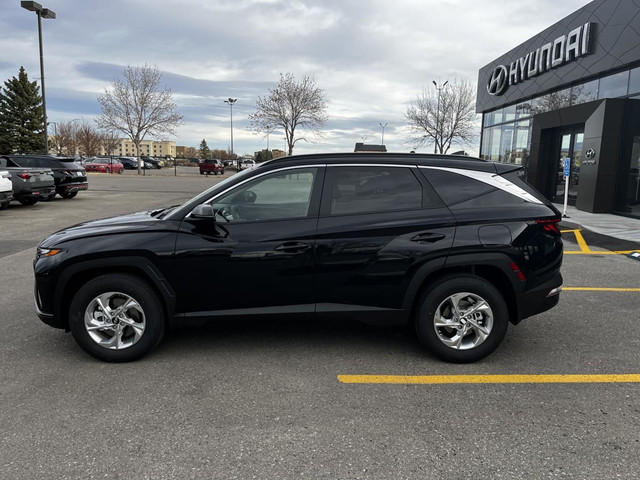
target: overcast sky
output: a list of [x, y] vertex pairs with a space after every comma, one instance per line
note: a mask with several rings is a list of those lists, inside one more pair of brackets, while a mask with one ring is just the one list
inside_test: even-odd
[[[381, 123], [385, 124], [384, 141], [390, 151], [408, 151], [403, 115], [409, 102], [424, 89], [435, 88], [431, 83], [466, 79], [476, 86], [478, 69], [586, 4], [588, 0], [532, 0], [512, 2], [501, 0], [62, 0], [44, 0], [41, 5], [56, 12], [58, 19], [42, 21], [48, 117], [51, 122], [81, 118], [92, 120], [101, 112], [96, 96], [114, 83], [126, 66], [156, 65], [162, 72], [165, 85], [171, 89], [184, 121], [175, 140], [178, 145], [197, 146], [204, 137], [210, 148], [228, 148], [230, 143], [229, 106], [222, 101], [229, 97], [238, 98], [233, 110], [235, 153], [250, 153], [266, 147], [267, 138], [249, 131], [248, 115], [254, 111], [256, 99], [278, 83], [280, 72], [314, 76], [318, 86], [326, 91], [329, 117], [324, 137], [316, 143], [297, 143], [294, 153], [353, 151], [355, 142], [381, 143]], [[36, 14], [20, 8], [20, 0], [0, 0], [0, 81], [17, 76], [21, 65], [25, 67], [31, 81], [40, 79]], [[270, 148], [284, 148], [283, 132], [274, 132], [269, 139]], [[461, 147], [477, 155], [477, 147]]]

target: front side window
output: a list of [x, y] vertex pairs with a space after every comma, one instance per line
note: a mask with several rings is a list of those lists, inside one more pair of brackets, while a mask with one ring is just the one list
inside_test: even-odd
[[317, 175], [317, 168], [301, 168], [270, 173], [250, 181], [235, 188], [213, 201], [212, 205], [216, 215], [229, 222], [263, 221], [268, 220], [279, 220], [306, 217], [309, 213], [313, 188]]
[[422, 207], [423, 187], [409, 168], [382, 166], [348, 166], [342, 167], [338, 166], [329, 168], [324, 195], [329, 197], [328, 213], [333, 215], [346, 214], [371, 213], [387, 211], [412, 209]]

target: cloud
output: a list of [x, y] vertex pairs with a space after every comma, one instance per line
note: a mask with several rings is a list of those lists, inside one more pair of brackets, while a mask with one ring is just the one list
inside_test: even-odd
[[[223, 100], [230, 97], [239, 99], [233, 108], [235, 151], [253, 151], [264, 147], [266, 139], [249, 131], [248, 116], [253, 111], [257, 99], [278, 83], [280, 73], [310, 74], [327, 94], [329, 120], [324, 138], [315, 144], [298, 143], [296, 151], [352, 151], [355, 142], [365, 137], [380, 139], [380, 122], [388, 124], [384, 138], [390, 150], [406, 151], [403, 116], [408, 102], [434, 81], [468, 78], [475, 85], [479, 68], [586, 4], [587, 0], [508, 2], [501, 0], [443, 0], [436, 2], [417, 0], [371, 0], [364, 2], [337, 0], [244, 0], [225, 1], [193, 0], [187, 3], [177, 0], [112, 0], [108, 2], [79, 2], [75, 0], [57, 0], [50, 6], [57, 14], [57, 19], [42, 21], [49, 115], [52, 120], [94, 116], [100, 113], [97, 97], [119, 77], [126, 66], [156, 65], [162, 72], [164, 84], [173, 91], [178, 108], [186, 120], [176, 139], [178, 144], [197, 145], [205, 137], [211, 148], [226, 148], [230, 141], [230, 108]], [[1, 51], [0, 80], [16, 76], [20, 65], [24, 65], [31, 79], [40, 79], [36, 16], [20, 7], [17, 1], [0, 4]]]

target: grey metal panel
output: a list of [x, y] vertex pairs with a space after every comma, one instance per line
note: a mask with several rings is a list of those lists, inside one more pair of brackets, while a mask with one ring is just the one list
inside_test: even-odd
[[[481, 112], [490, 110], [572, 84], [580, 83], [589, 78], [595, 78], [611, 70], [617, 70], [640, 62], [640, 0], [595, 0], [510, 51], [479, 70], [476, 111]], [[529, 53], [587, 23], [591, 23], [590, 42], [590, 53], [514, 85], [509, 85], [502, 95], [490, 95], [487, 90], [487, 84], [495, 68], [502, 64], [509, 69], [510, 64], [525, 56]]]

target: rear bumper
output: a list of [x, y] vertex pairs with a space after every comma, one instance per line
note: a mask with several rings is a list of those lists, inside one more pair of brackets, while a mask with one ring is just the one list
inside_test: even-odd
[[0, 203], [8, 202], [9, 201], [13, 199], [13, 191], [11, 190], [7, 191], [0, 192]]
[[77, 192], [88, 189], [88, 183], [84, 182], [85, 183], [79, 183], [61, 184], [56, 187], [56, 193], [72, 193]]
[[518, 319], [513, 323], [519, 323], [519, 321], [534, 315], [542, 313], [554, 307], [559, 302], [560, 292], [563, 282], [562, 276], [559, 271], [552, 279], [520, 296], [518, 300], [519, 312]]
[[34, 186], [29, 188], [24, 189], [14, 195], [15, 200], [27, 198], [42, 198], [46, 197], [56, 190], [54, 186], [38, 187]]

